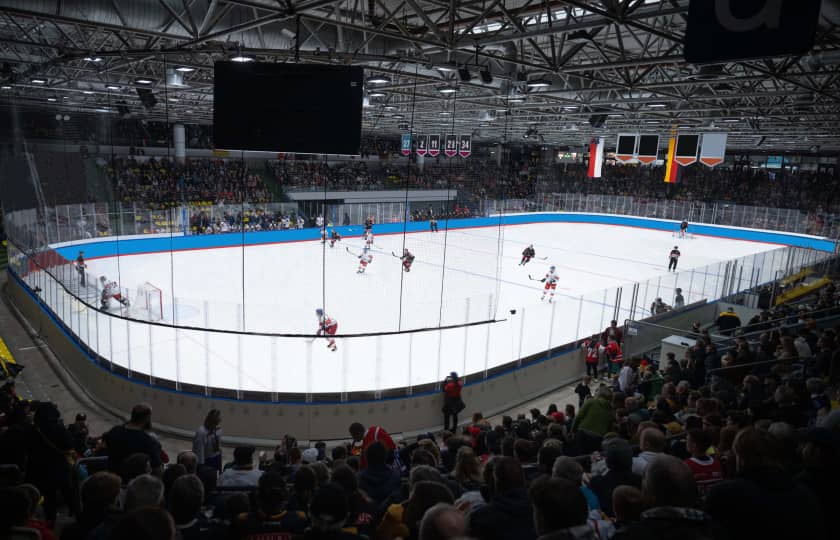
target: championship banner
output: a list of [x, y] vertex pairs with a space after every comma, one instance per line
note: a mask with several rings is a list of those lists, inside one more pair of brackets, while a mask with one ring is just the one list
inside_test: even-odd
[[426, 156], [427, 150], [428, 136], [424, 135], [416, 137], [417, 144], [416, 153], [420, 156]]
[[681, 134], [677, 136], [674, 160], [682, 166], [687, 166], [696, 162], [697, 158], [700, 135], [693, 135]]
[[588, 178], [601, 178], [602, 168], [604, 143], [602, 138], [593, 138], [590, 143]]
[[615, 157], [619, 162], [626, 163], [633, 161], [636, 157], [636, 149], [639, 136], [636, 134], [619, 134], [617, 139]]
[[428, 154], [433, 157], [439, 156], [440, 151], [440, 135], [429, 135], [428, 146]]
[[405, 156], [409, 156], [411, 152], [411, 134], [402, 134], [401, 141], [401, 153]]
[[471, 154], [471, 135], [461, 135], [460, 138], [459, 149], [458, 154], [463, 158], [468, 158]]
[[659, 139], [659, 135], [641, 135], [639, 138], [637, 156], [638, 161], [643, 164], [649, 164], [654, 162], [658, 159]]
[[727, 138], [727, 133], [707, 133], [702, 135], [702, 140], [700, 152], [700, 162], [709, 167], [714, 167], [724, 162]]
[[453, 134], [454, 135], [445, 135], [445, 147], [444, 152], [447, 157], [453, 157], [458, 154], [457, 145], [457, 136]]
[[678, 173], [679, 169], [679, 165], [675, 160], [675, 153], [677, 140], [674, 136], [669, 139], [667, 158], [666, 156], [666, 166], [664, 182], [667, 183], [677, 183], [679, 175]]

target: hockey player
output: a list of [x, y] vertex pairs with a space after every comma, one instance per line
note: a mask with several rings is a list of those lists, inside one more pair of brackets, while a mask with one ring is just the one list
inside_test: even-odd
[[403, 268], [405, 272], [410, 272], [411, 267], [415, 258], [415, 257], [408, 249], [404, 249], [403, 254], [400, 258], [402, 260]]
[[438, 232], [438, 221], [434, 217], [430, 217], [429, 223], [430, 225], [430, 231], [433, 232]]
[[373, 245], [374, 239], [374, 237], [372, 231], [366, 231], [365, 238], [365, 247], [366, 251], [371, 249]]
[[372, 215], [366, 219], [364, 223], [364, 227], [365, 233], [367, 233], [372, 232], [372, 228], [374, 223], [374, 219]]
[[522, 254], [522, 258], [519, 265], [524, 265], [528, 263], [535, 255], [535, 251], [532, 245], [528, 245], [530, 246], [526, 247]]
[[99, 277], [102, 286], [101, 299], [101, 309], [108, 309], [110, 305], [110, 299], [112, 298], [120, 302], [123, 306], [128, 307], [130, 304], [129, 300], [121, 294], [118, 283], [114, 281], [109, 282], [104, 275]]
[[372, 261], [373, 257], [366, 249], [359, 257], [359, 265], [357, 273], [361, 274], [364, 273], [367, 267]]
[[332, 229], [330, 239], [330, 248], [334, 247], [335, 243], [341, 240], [341, 237], [339, 233], [334, 229]]
[[327, 231], [327, 229], [323, 227], [321, 227], [321, 243], [324, 244], [326, 243], [328, 234]]
[[677, 246], [673, 246], [675, 247], [670, 251], [669, 258], [669, 262], [668, 271], [670, 272], [671, 270], [676, 271], [678, 260], [681, 254]]
[[80, 279], [80, 287], [86, 287], [86, 273], [87, 265], [84, 258], [84, 252], [80, 250], [78, 256], [75, 262], [75, 266], [76, 270], [79, 275]]
[[317, 332], [317, 336], [325, 336], [328, 340], [327, 347], [332, 351], [337, 351], [337, 346], [334, 336], [337, 332], [338, 324], [336, 319], [330, 317], [324, 313], [323, 309], [319, 308], [316, 311], [316, 315], [318, 319], [319, 328]]
[[681, 238], [685, 238], [686, 236], [687, 231], [688, 227], [688, 222], [684, 220], [680, 223], [679, 236]]
[[559, 277], [556, 273], [556, 267], [552, 265], [549, 269], [549, 271], [541, 281], [545, 283], [544, 291], [540, 301], [544, 301], [546, 295], [550, 290], [550, 295], [549, 302], [552, 303], [554, 297], [557, 284]]

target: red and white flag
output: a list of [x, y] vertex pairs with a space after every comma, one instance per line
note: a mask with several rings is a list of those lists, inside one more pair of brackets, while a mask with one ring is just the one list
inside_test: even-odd
[[604, 147], [604, 143], [602, 138], [593, 138], [590, 143], [589, 166], [588, 177], [593, 178], [600, 178], [602, 174], [603, 153]]

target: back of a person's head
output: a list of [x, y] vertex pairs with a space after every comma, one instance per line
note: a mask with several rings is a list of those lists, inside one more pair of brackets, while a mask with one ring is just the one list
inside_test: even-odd
[[610, 471], [617, 472], [625, 472], [630, 471], [632, 467], [633, 451], [631, 446], [627, 440], [616, 437], [603, 442], [603, 444], [606, 464]]
[[307, 465], [298, 468], [295, 472], [293, 482], [295, 492], [300, 496], [304, 494], [313, 492], [317, 486], [317, 477], [313, 469]]
[[149, 456], [144, 453], [134, 453], [125, 458], [120, 465], [120, 475], [124, 484], [128, 484], [130, 481], [139, 476], [151, 472], [151, 468]]
[[495, 493], [501, 493], [508, 490], [519, 488], [523, 488], [525, 484], [522, 468], [519, 461], [510, 457], [502, 457], [496, 462], [493, 474], [494, 474]]
[[346, 464], [342, 464], [333, 469], [331, 477], [331, 481], [341, 486], [348, 494], [356, 492], [358, 489], [358, 482], [356, 474], [354, 470]]
[[612, 494], [612, 498], [613, 510], [617, 521], [628, 523], [640, 520], [641, 514], [646, 508], [646, 503], [645, 498], [641, 491], [635, 487], [627, 485], [621, 485], [616, 487]]
[[115, 504], [119, 495], [121, 486], [121, 480], [119, 476], [109, 472], [102, 471], [94, 474], [87, 478], [81, 485], [81, 498], [82, 510], [87, 513], [93, 513], [97, 514], [102, 513], [109, 507]]
[[[269, 515], [280, 511], [288, 498], [288, 493], [285, 478], [281, 473], [269, 471], [262, 474], [258, 480], [257, 499], [261, 510]], [[300, 469], [296, 472], [300, 473]]]
[[128, 485], [125, 496], [124, 509], [128, 511], [144, 508], [157, 508], [162, 506], [164, 501], [164, 486], [161, 480], [150, 474], [143, 474], [133, 479]]
[[695, 447], [697, 452], [701, 453], [705, 453], [712, 444], [712, 439], [711, 434], [701, 429], [694, 429], [687, 432], [687, 442]]
[[693, 473], [686, 463], [670, 455], [662, 454], [650, 462], [645, 471], [642, 484], [642, 492], [652, 507], [669, 506], [695, 508], [699, 506], [699, 497]]
[[585, 524], [588, 516], [588, 506], [585, 498], [578, 486], [564, 479], [542, 477], [533, 482], [529, 491], [529, 498], [534, 509], [535, 524], [538, 534], [542, 535], [556, 531]]
[[412, 484], [409, 498], [405, 508], [404, 521], [411, 529], [417, 526], [427, 510], [436, 504], [440, 503], [453, 504], [454, 500], [453, 494], [446, 485], [436, 482], [424, 481], [420, 481]]
[[170, 503], [172, 516], [177, 524], [183, 524], [195, 519], [202, 506], [204, 495], [203, 485], [198, 477], [192, 474], [188, 474], [180, 477], [175, 480], [171, 490]]
[[646, 428], [641, 432], [639, 441], [641, 449], [644, 451], [657, 452], [662, 452], [664, 449], [666, 440], [662, 431], [657, 428]]
[[30, 502], [26, 492], [18, 487], [10, 487], [0, 488], [0, 515], [0, 533], [4, 533], [13, 527], [25, 525], [30, 516], [29, 511]]
[[185, 467], [188, 474], [196, 474], [198, 467], [197, 456], [194, 452], [190, 451], [186, 451], [179, 454], [177, 458], [177, 463]]
[[562, 444], [558, 445], [554, 444], [545, 444], [539, 449], [537, 461], [540, 467], [546, 473], [551, 474], [554, 463], [556, 459], [563, 455]]
[[348, 498], [342, 487], [334, 483], [327, 483], [319, 488], [314, 494], [309, 505], [309, 515], [313, 530], [321, 532], [332, 531], [339, 531], [343, 526], [349, 512]]
[[738, 432], [733, 443], [733, 448], [736, 458], [736, 467], [738, 474], [754, 470], [778, 469], [782, 467], [781, 461], [783, 453], [783, 447], [777, 437], [766, 431], [753, 428], [746, 428]]
[[330, 471], [326, 464], [320, 461], [312, 463], [307, 466], [312, 469], [316, 476], [316, 481], [317, 485], [322, 485], [328, 483], [330, 480]]
[[522, 464], [530, 461], [534, 458], [533, 444], [531, 441], [519, 438], [514, 442], [514, 455]]
[[554, 460], [554, 464], [552, 470], [552, 477], [557, 478], [564, 479], [578, 486], [580, 486], [584, 472], [582, 466], [573, 458], [566, 456], [561, 456]]
[[176, 536], [175, 525], [171, 516], [164, 510], [160, 508], [140, 508], [126, 513], [118, 520], [107, 536], [107, 540], [174, 540]]
[[449, 540], [466, 537], [467, 522], [464, 514], [450, 504], [442, 503], [438, 503], [428, 509], [422, 518], [419, 529], [419, 540]]
[[439, 470], [433, 467], [425, 465], [420, 465], [411, 469], [410, 474], [410, 484], [412, 485], [421, 481], [428, 481], [432, 482], [443, 483], [443, 479]]
[[182, 465], [178, 464], [168, 466], [163, 472], [162, 479], [164, 486], [165, 494], [168, 500], [172, 487], [177, 479], [187, 474], [186, 468]]
[[437, 467], [437, 462], [433, 454], [427, 450], [421, 448], [417, 448], [411, 455], [411, 463], [412, 467], [416, 466], [425, 465], [433, 467]]
[[138, 425], [145, 425], [151, 422], [152, 409], [150, 405], [146, 403], [138, 403], [132, 409], [130, 415], [130, 423]]
[[365, 455], [368, 466], [384, 466], [387, 459], [387, 449], [381, 442], [377, 441], [369, 445], [365, 450]]

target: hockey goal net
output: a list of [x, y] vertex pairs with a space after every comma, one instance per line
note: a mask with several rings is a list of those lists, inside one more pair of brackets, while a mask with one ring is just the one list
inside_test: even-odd
[[148, 282], [139, 287], [133, 308], [143, 319], [154, 321], [158, 321], [163, 319], [163, 294], [160, 288]]

